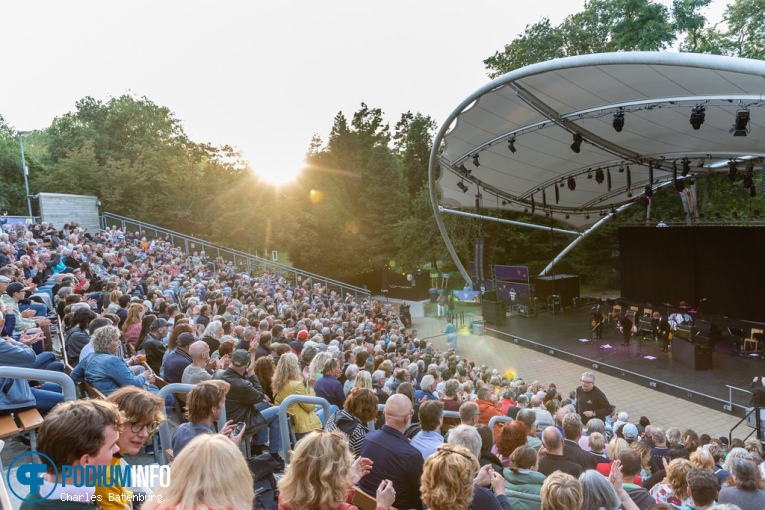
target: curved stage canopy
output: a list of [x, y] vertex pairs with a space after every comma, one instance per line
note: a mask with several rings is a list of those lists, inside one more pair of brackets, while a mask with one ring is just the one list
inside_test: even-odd
[[[458, 268], [467, 282], [471, 281], [455, 253], [440, 216], [442, 209], [474, 209], [478, 200], [482, 208], [493, 208], [553, 217], [570, 225], [578, 236], [573, 245], [617, 211], [645, 198], [646, 192], [665, 186], [689, 186], [695, 175], [713, 172], [729, 173], [729, 161], [738, 161], [738, 171], [745, 174], [748, 164], [765, 157], [765, 110], [757, 110], [765, 104], [765, 61], [686, 53], [648, 52], [623, 52], [562, 58], [522, 68], [497, 78], [467, 97], [448, 117], [434, 140], [429, 170], [431, 200], [439, 229]], [[571, 249], [570, 245], [547, 269]], [[437, 165], [441, 172], [436, 182]]]

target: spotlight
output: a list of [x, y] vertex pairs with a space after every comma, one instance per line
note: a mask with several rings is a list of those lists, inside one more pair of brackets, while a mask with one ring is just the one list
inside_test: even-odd
[[612, 125], [616, 132], [621, 132], [623, 128], [624, 124], [624, 113], [621, 109], [615, 113], [614, 113]]
[[738, 170], [736, 161], [735, 160], [731, 160], [730, 162], [729, 160], [729, 166], [728, 179], [733, 183], [736, 179]]
[[604, 183], [605, 178], [604, 173], [602, 169], [598, 168], [595, 173], [595, 178], [596, 182], [600, 185]]
[[735, 124], [732, 130], [734, 136], [747, 136], [748, 132], [748, 125], [750, 118], [750, 112], [747, 110], [739, 110], [736, 114]]
[[461, 181], [456, 185], [464, 192], [462, 193], [466, 193], [467, 192], [469, 188], [465, 185], [463, 181]]
[[512, 153], [516, 153], [517, 150], [515, 146], [515, 139], [514, 137], [508, 141], [508, 148], [511, 152]]
[[649, 184], [648, 186], [645, 186], [644, 192], [646, 200], [651, 200], [652, 196], [652, 188]]
[[607, 177], [608, 189], [609, 193], [612, 189], [612, 179], [610, 171], [610, 168], [608, 168], [606, 172], [607, 172]]
[[507, 201], [506, 200], [502, 200], [502, 202], [501, 200], [502, 206], [506, 206], [507, 205]]
[[583, 137], [579, 134], [577, 133], [573, 135], [573, 142], [570, 146], [571, 150], [575, 153], [580, 153], [581, 148], [581, 144], [583, 141]]
[[559, 183], [559, 187], [562, 188], [564, 187], [564, 181], [562, 177]]
[[618, 171], [620, 173], [624, 173], [625, 169], [623, 164], [620, 164]]
[[632, 191], [628, 191], [627, 196], [629, 197], [627, 198], [632, 198], [633, 196], [633, 195]]
[[568, 214], [566, 214], [565, 217], [566, 219], [570, 219], [570, 215]]
[[474, 154], [473, 157], [473, 163], [475, 167], [479, 167], [480, 165], [479, 160], [479, 156], [478, 154]]
[[705, 162], [704, 158], [702, 158], [698, 161], [697, 166], [697, 168], [703, 168], [705, 163]]
[[576, 182], [574, 178], [573, 177], [569, 177], [567, 181], [567, 186], [569, 190], [573, 192], [574, 191], [576, 190]]
[[553, 186], [553, 187], [555, 191], [555, 201], [557, 205], [559, 202], [560, 197], [559, 194], [559, 189], [557, 186]]
[[705, 118], [705, 106], [698, 105], [693, 108], [690, 117], [690, 123], [694, 130], [698, 130], [704, 122]]
[[690, 171], [690, 162], [687, 157], [682, 160], [682, 170], [681, 175], [684, 177], [688, 175]]
[[585, 219], [589, 220], [590, 219], [590, 215], [588, 213], [586, 216], [585, 214]]
[[472, 173], [472, 170], [466, 168], [464, 164], [460, 164], [458, 168], [456, 168], [466, 176]]
[[588, 169], [587, 176], [588, 179], [592, 179], [593, 175], [591, 169], [592, 168]]

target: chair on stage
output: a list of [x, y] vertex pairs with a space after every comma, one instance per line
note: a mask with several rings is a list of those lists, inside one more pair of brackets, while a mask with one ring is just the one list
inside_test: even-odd
[[760, 346], [762, 341], [763, 329], [751, 328], [750, 336], [744, 339], [744, 351], [748, 351], [750, 346], [753, 346], [753, 352], [758, 352], [761, 348]]

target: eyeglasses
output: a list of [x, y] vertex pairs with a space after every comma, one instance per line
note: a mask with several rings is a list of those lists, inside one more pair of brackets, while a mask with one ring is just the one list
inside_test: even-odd
[[131, 431], [136, 434], [141, 433], [145, 427], [149, 435], [154, 434], [158, 429], [161, 423], [154, 421], [156, 422], [146, 423], [130, 422]]

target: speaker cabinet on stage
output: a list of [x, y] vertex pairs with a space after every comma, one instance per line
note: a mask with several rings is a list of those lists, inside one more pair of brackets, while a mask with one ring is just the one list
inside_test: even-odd
[[506, 325], [505, 302], [501, 301], [491, 301], [484, 298], [482, 301], [482, 314], [485, 322], [497, 325]]
[[695, 370], [712, 370], [712, 356], [713, 350], [702, 348], [699, 344], [685, 340], [685, 339], [675, 336], [672, 341], [672, 350], [673, 360]]

